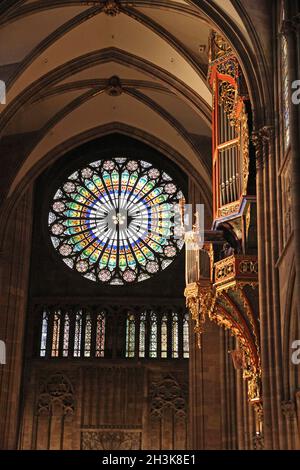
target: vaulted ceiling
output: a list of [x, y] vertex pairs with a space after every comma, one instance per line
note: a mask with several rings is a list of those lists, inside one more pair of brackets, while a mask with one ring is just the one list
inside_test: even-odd
[[[177, 156], [180, 164], [198, 177], [205, 191], [210, 191], [211, 181], [210, 145], [211, 133], [211, 92], [206, 81], [208, 62], [208, 37], [213, 24], [195, 1], [173, 0], [99, 1], [61, 0], [4, 0], [0, 6], [0, 78], [5, 81], [7, 89], [7, 105], [0, 105], [0, 136], [2, 142], [11, 142], [14, 136], [22, 136], [25, 150], [20, 151], [22, 158], [15, 166], [8, 193], [12, 194], [27, 174], [43, 169], [39, 164], [48, 155], [56, 155], [96, 135], [116, 131], [134, 135]], [[208, 2], [237, 24], [247, 39], [247, 32], [230, 0], [218, 0]]]

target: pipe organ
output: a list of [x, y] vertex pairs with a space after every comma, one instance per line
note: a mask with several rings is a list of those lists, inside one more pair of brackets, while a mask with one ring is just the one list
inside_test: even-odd
[[247, 110], [249, 106], [249, 99], [241, 70], [238, 61], [233, 52], [221, 36], [214, 32], [210, 36], [210, 58], [208, 80], [213, 92], [213, 175], [214, 197], [214, 218], [217, 219], [221, 217], [231, 215], [238, 212], [243, 199], [247, 194], [247, 183], [249, 171], [249, 116]]
[[237, 58], [234, 52], [222, 37], [217, 32], [212, 32], [210, 38], [210, 51], [208, 79], [213, 95], [212, 127], [213, 131], [212, 157], [213, 211], [214, 217], [212, 231], [205, 231], [204, 247], [197, 246], [198, 232], [199, 226], [195, 224], [192, 231], [185, 233], [186, 251], [186, 301], [193, 322], [198, 346], [201, 347], [201, 336], [205, 331], [205, 323], [208, 319], [229, 331], [236, 341], [236, 350], [230, 352], [236, 368], [242, 369], [242, 377], [247, 383], [248, 398], [256, 413], [255, 438], [262, 437], [262, 398], [258, 290], [257, 238], [256, 227], [256, 200], [248, 185], [250, 164], [255, 157], [249, 138], [251, 127], [251, 107], [244, 78]]

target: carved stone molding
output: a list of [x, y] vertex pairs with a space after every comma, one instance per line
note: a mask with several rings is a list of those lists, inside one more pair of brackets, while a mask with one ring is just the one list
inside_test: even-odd
[[270, 151], [270, 147], [274, 138], [275, 131], [273, 126], [264, 126], [258, 131], [252, 132], [251, 140], [255, 148], [256, 156], [256, 166], [257, 170], [261, 170], [264, 166], [268, 160]]
[[81, 434], [81, 449], [84, 450], [141, 450], [141, 432], [135, 431], [131, 432], [125, 431], [83, 431]]
[[161, 379], [161, 381], [152, 383], [150, 387], [151, 404], [150, 405], [150, 413], [151, 417], [157, 419], [161, 418], [163, 414], [165, 409], [172, 408], [175, 418], [182, 419], [186, 419], [187, 415], [187, 404], [185, 395], [185, 392], [180, 384], [172, 376], [168, 376]]
[[295, 420], [296, 420], [297, 416], [296, 415], [296, 406], [294, 402], [292, 401], [283, 401], [281, 404], [281, 408], [282, 412], [286, 419], [290, 421]]
[[71, 383], [64, 373], [55, 373], [44, 379], [41, 380], [39, 388], [39, 392], [37, 400], [37, 406], [36, 411], [38, 415], [52, 415], [56, 414], [63, 415], [73, 415], [75, 410], [75, 402], [74, 391]]

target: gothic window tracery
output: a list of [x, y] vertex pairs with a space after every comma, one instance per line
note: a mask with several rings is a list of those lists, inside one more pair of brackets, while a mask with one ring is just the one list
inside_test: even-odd
[[141, 160], [133, 160], [126, 158], [110, 158], [112, 159], [95, 161], [72, 173], [56, 192], [52, 201], [48, 221], [52, 244], [66, 265], [86, 278], [93, 281], [113, 285], [130, 284], [148, 279], [171, 264], [183, 246], [183, 241], [174, 236], [174, 209], [183, 195], [171, 177], [165, 171], [155, 168], [151, 163]]
[[133, 313], [129, 312], [127, 315], [126, 334], [126, 357], [134, 357], [135, 353], [135, 342], [136, 326], [135, 317]]
[[164, 314], [162, 318], [161, 325], [161, 356], [162, 358], [166, 358], [167, 356], [168, 348], [168, 344], [167, 340], [168, 336], [168, 318], [166, 314]]
[[[41, 310], [39, 322], [39, 358], [96, 358], [119, 357], [123, 356], [129, 359], [139, 358], [152, 359], [177, 359], [189, 357], [189, 317], [186, 311], [161, 308], [153, 309], [134, 308], [123, 312], [107, 311], [97, 307], [89, 308], [68, 306], [59, 308], [48, 306]], [[112, 345], [122, 344], [122, 334], [124, 349], [115, 346], [114, 352], [111, 349]], [[119, 328], [113, 328], [117, 322]]]

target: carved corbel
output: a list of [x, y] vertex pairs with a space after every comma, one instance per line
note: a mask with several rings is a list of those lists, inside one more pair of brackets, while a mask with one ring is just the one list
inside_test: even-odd
[[210, 281], [206, 280], [196, 282], [188, 285], [185, 290], [184, 294], [186, 298], [186, 305], [189, 310], [191, 314], [192, 319], [195, 323], [194, 327], [194, 331], [196, 335], [198, 348], [201, 348], [201, 335], [204, 331], [204, 326], [206, 319], [209, 315], [209, 311], [211, 307], [212, 303], [212, 289]]

